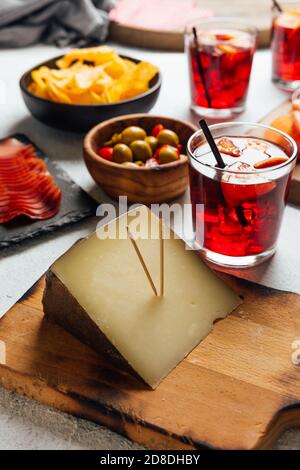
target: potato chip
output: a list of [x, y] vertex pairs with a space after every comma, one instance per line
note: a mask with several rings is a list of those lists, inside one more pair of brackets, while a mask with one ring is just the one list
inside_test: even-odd
[[92, 48], [74, 49], [56, 62], [58, 69], [53, 69], [43, 66], [32, 72], [32, 83], [27, 87], [30, 92], [37, 96], [57, 102], [69, 104], [97, 104], [110, 103], [131, 98], [145, 92], [149, 89], [149, 83], [158, 71], [157, 67], [147, 62], [136, 63], [130, 60], [121, 58], [114, 49], [108, 46], [101, 46]]
[[91, 62], [95, 65], [100, 65], [117, 58], [118, 56], [114, 49], [108, 46], [100, 46], [96, 47], [77, 49], [73, 49], [62, 58], [58, 60], [56, 64], [60, 69], [64, 69], [70, 66], [73, 62], [77, 61], [86, 62]]
[[50, 81], [49, 84], [48, 93], [50, 98], [54, 101], [58, 101], [62, 103], [69, 104], [71, 104], [72, 103], [70, 99], [67, 94], [66, 94], [60, 90], [58, 88], [54, 83]]
[[147, 62], [139, 62], [136, 66], [134, 70], [132, 72], [132, 79], [138, 81], [142, 82], [147, 83], [155, 76], [157, 72], [157, 68], [153, 65]]

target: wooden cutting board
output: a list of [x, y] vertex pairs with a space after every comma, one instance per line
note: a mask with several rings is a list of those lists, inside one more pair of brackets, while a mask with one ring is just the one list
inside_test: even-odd
[[217, 322], [212, 333], [171, 373], [154, 392], [136, 378], [121, 370], [107, 357], [98, 355], [58, 326], [44, 319], [41, 302], [44, 280], [40, 281], [25, 298], [15, 305], [0, 322], [0, 385], [63, 411], [92, 420], [108, 427], [149, 448], [158, 449], [201, 449], [205, 447], [232, 449], [269, 448], [283, 430], [300, 423], [300, 367], [292, 363], [293, 342], [300, 339], [300, 295], [281, 292], [255, 285], [245, 281], [229, 280], [245, 298], [244, 303], [226, 319]]
[[[256, 27], [258, 34], [258, 46], [265, 47], [269, 45], [270, 41], [271, 15], [271, 4], [270, 0], [245, 0], [242, 2], [239, 0], [213, 0], [197, 0], [201, 7], [205, 9], [210, 9], [214, 12], [215, 16], [233, 16], [243, 18], [247, 23]], [[154, 25], [152, 30], [139, 27], [135, 27], [111, 22], [110, 29], [110, 39], [114, 41], [134, 47], [147, 48], [158, 50], [165, 50], [182, 51], [184, 47], [184, 36], [183, 31], [174, 30], [168, 31], [157, 30]]]
[[[300, 163], [299, 161], [294, 170], [292, 178], [290, 190], [288, 198], [288, 202], [300, 206]], [[259, 122], [268, 125], [272, 125], [273, 121], [277, 118], [284, 115], [288, 114], [291, 110], [291, 104], [290, 100], [287, 100], [274, 109]], [[300, 146], [300, 142], [298, 142], [299, 147]]]

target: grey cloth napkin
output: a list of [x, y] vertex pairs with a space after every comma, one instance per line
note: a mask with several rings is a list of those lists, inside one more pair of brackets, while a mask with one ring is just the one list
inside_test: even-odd
[[50, 44], [54, 44], [60, 47], [71, 45], [83, 46], [95, 42], [104, 41], [108, 33], [108, 29], [109, 21], [107, 13], [114, 4], [114, 0], [0, 0], [0, 48], [7, 48], [23, 47], [41, 41]]

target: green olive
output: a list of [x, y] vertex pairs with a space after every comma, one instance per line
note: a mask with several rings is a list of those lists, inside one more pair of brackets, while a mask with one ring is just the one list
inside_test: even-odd
[[171, 146], [172, 145], [165, 145], [159, 150], [159, 154], [158, 159], [160, 164], [164, 164], [173, 162], [178, 160], [179, 158], [178, 152], [176, 148]]
[[133, 155], [131, 149], [126, 145], [122, 143], [116, 144], [113, 150], [113, 161], [117, 163], [132, 162], [133, 160]]
[[136, 126], [130, 126], [123, 130], [121, 134], [121, 142], [128, 145], [132, 143], [133, 141], [138, 140], [144, 140], [146, 136], [146, 134], [145, 130], [140, 127]]
[[173, 131], [168, 129], [161, 130], [157, 137], [159, 146], [160, 145], [164, 145], [165, 144], [172, 145], [176, 147], [179, 143], [179, 138], [177, 134]]
[[105, 142], [104, 145], [105, 146], [113, 146], [120, 142], [121, 140], [121, 134], [117, 133], [114, 133], [109, 141]]
[[152, 150], [150, 146], [146, 141], [142, 140], [136, 140], [130, 144], [130, 147], [133, 153], [134, 158], [135, 160], [139, 160], [144, 162], [148, 160], [148, 159], [152, 157]]
[[150, 146], [153, 152], [155, 152], [157, 148], [158, 144], [158, 139], [156, 137], [152, 136], [148, 136], [145, 138], [145, 142], [147, 142]]

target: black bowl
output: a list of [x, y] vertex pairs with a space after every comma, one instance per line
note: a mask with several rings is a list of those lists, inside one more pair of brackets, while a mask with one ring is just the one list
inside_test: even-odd
[[[24, 101], [28, 109], [33, 116], [40, 121], [49, 126], [63, 130], [77, 132], [84, 132], [99, 123], [106, 120], [120, 115], [127, 114], [144, 113], [149, 111], [156, 103], [161, 87], [161, 72], [157, 73], [150, 82], [150, 88], [144, 93], [133, 98], [113, 103], [105, 104], [83, 105], [69, 104], [59, 103], [38, 97], [28, 91], [28, 86], [32, 82], [31, 73], [34, 70], [42, 66], [46, 66], [50, 68], [57, 68], [56, 61], [63, 56], [59, 56], [38, 65], [23, 74], [20, 80], [20, 87]], [[141, 61], [125, 56], [120, 57], [129, 59], [137, 63]]]

